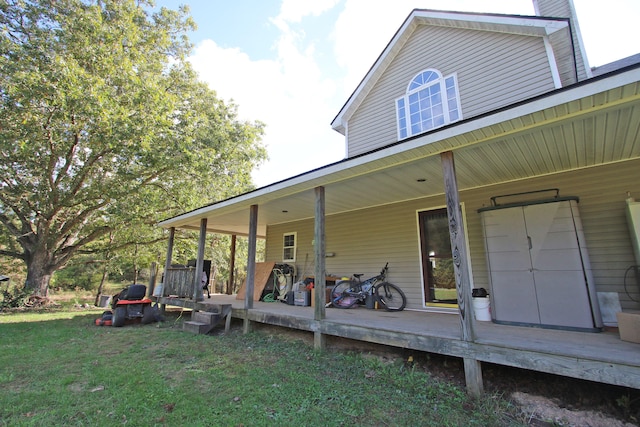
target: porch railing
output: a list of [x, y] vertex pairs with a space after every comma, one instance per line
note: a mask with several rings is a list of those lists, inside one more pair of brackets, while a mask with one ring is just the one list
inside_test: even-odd
[[163, 284], [163, 296], [175, 296], [183, 298], [193, 297], [194, 293], [195, 267], [170, 267], [165, 273]]

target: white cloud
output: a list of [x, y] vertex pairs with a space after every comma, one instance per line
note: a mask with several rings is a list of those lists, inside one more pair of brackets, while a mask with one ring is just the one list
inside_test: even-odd
[[206, 40], [197, 46], [191, 59], [193, 65], [203, 79], [225, 100], [233, 99], [238, 106], [240, 118], [244, 120], [258, 120], [266, 123], [265, 143], [269, 152], [270, 161], [253, 174], [254, 180], [259, 187], [293, 176], [344, 158], [344, 138], [330, 128], [329, 124], [335, 112], [329, 99], [335, 95], [335, 83], [323, 73], [315, 58], [315, 47], [311, 44], [305, 44], [300, 35], [286, 25], [281, 25], [281, 34], [276, 44], [277, 57], [270, 60], [254, 61], [238, 49], [227, 49], [219, 46], [211, 40]]
[[603, 8], [601, 3], [590, 0], [574, 0], [580, 28], [588, 59], [591, 66], [598, 66], [639, 53], [640, 49], [640, 3], [636, 0], [608, 0]]
[[336, 6], [340, 0], [317, 0], [311, 1], [289, 0], [283, 0], [281, 6], [280, 15], [274, 20], [281, 22], [299, 23], [303, 17], [311, 15], [314, 16], [318, 16]]

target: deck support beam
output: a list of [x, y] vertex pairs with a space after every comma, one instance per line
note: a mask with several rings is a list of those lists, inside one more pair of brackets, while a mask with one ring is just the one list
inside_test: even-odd
[[204, 300], [201, 281], [204, 263], [204, 256], [206, 240], [207, 218], [202, 218], [200, 221], [200, 229], [198, 247], [195, 270], [193, 288], [193, 298], [195, 302]]
[[[162, 282], [162, 289], [159, 297], [164, 297], [166, 294], [166, 290], [167, 288], [164, 282], [167, 278], [167, 273], [170, 267], [171, 267], [173, 250], [175, 237], [175, 227], [169, 227], [169, 234], [167, 246], [167, 251], [165, 261], [164, 269], [162, 277], [163, 277]], [[161, 304], [160, 307], [161, 311], [164, 312], [167, 304]]]
[[[248, 241], [247, 273], [244, 306], [245, 310], [249, 310], [253, 308], [253, 300], [255, 283], [256, 257], [257, 229], [258, 217], [258, 205], [251, 205], [250, 210], [249, 230]], [[247, 315], [244, 320], [243, 331], [245, 334], [250, 332], [251, 326]]]
[[[314, 237], [314, 254], [315, 258], [314, 283], [314, 298], [315, 302], [314, 311], [314, 320], [320, 322], [325, 318], [326, 314], [325, 303], [326, 294], [325, 290], [326, 286], [325, 255], [326, 251], [325, 244], [325, 188], [320, 186], [315, 188], [315, 214]], [[326, 345], [325, 337], [320, 330], [314, 331], [314, 347], [318, 350], [324, 349]]]
[[226, 290], [226, 295], [231, 295], [233, 292], [233, 287], [235, 280], [235, 258], [237, 241], [237, 237], [234, 233], [231, 237], [230, 259], [229, 274], [229, 281]]
[[463, 362], [467, 392], [470, 396], [479, 397], [484, 393], [481, 363], [479, 360], [471, 358], [463, 358]]
[[[453, 152], [448, 151], [441, 154], [448, 219], [451, 246], [457, 293], [457, 299], [460, 316], [462, 340], [466, 342], [474, 342], [476, 338], [474, 327], [474, 317], [472, 305], [471, 284], [469, 276], [467, 246], [465, 236], [456, 175]], [[471, 396], [479, 397], [483, 392], [483, 384], [480, 361], [470, 358], [464, 358], [464, 363], [467, 391]]]

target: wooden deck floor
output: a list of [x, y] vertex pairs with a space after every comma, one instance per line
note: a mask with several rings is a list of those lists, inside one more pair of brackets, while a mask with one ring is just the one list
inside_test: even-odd
[[[278, 302], [254, 302], [254, 308], [248, 311], [244, 310], [244, 302], [232, 296], [214, 295], [198, 304], [197, 309], [204, 310], [211, 304], [233, 304], [232, 317], [258, 322], [337, 336], [346, 338], [476, 360], [616, 385], [640, 389], [640, 344], [620, 340], [617, 331], [596, 333], [546, 329], [528, 327], [501, 325], [490, 322], [475, 322], [477, 340], [472, 343], [461, 341], [460, 319], [458, 315], [431, 313], [415, 311], [389, 312], [361, 307], [345, 310], [333, 308], [326, 308], [326, 320], [314, 321], [314, 309], [310, 307], [291, 306]], [[193, 301], [181, 299], [162, 299], [167, 305], [194, 308]]]

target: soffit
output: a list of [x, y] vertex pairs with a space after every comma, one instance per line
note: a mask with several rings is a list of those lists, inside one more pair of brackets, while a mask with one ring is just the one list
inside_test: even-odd
[[454, 151], [458, 186], [461, 191], [495, 184], [640, 158], [640, 67], [626, 73], [553, 94], [528, 103], [453, 125], [366, 155], [336, 163], [261, 189], [162, 222], [160, 226], [199, 229], [200, 218], [208, 218], [208, 231], [247, 235], [250, 205], [258, 205], [258, 236], [265, 236], [267, 225], [306, 219], [315, 217], [315, 187], [325, 187], [325, 214], [329, 215], [413, 199], [444, 194], [443, 181], [439, 153]]

